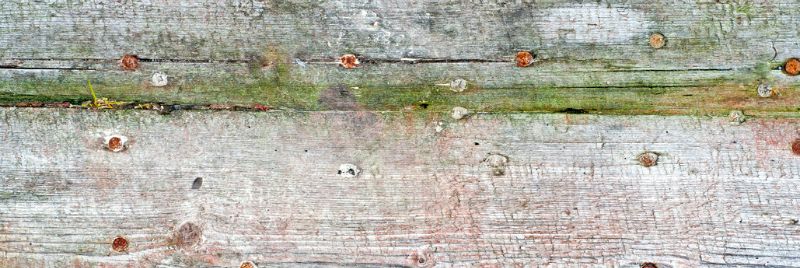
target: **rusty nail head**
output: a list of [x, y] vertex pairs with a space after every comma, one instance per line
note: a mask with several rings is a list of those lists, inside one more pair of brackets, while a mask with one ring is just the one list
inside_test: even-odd
[[800, 74], [800, 59], [796, 58], [789, 58], [785, 63], [783, 67], [783, 71], [787, 74], [793, 76]]
[[532, 64], [534, 58], [533, 54], [528, 51], [521, 51], [516, 54], [516, 65], [519, 67], [526, 67]]
[[139, 66], [139, 60], [138, 56], [129, 54], [125, 54], [120, 60], [120, 65], [122, 69], [128, 71], [132, 71], [136, 70]]
[[795, 140], [794, 140], [791, 145], [791, 149], [794, 154], [800, 156], [800, 138], [799, 138]]
[[245, 261], [240, 264], [240, 268], [257, 268], [255, 264], [253, 262], [249, 261]]
[[119, 252], [123, 252], [127, 250], [128, 246], [128, 242], [125, 238], [121, 236], [118, 236], [113, 240], [112, 245], [112, 249], [115, 251]]
[[658, 268], [656, 264], [651, 262], [644, 262], [646, 263], [642, 263], [640, 267], [643, 268]]
[[106, 139], [105, 145], [108, 150], [112, 152], [118, 152], [123, 151], [126, 147], [127, 138], [124, 136], [115, 135], [107, 138]]
[[660, 33], [652, 33], [649, 38], [649, 43], [652, 48], [658, 49], [664, 47], [666, 44], [666, 39], [664, 35]]
[[340, 57], [340, 61], [339, 64], [343, 67], [347, 69], [357, 68], [360, 64], [360, 63], [358, 59], [355, 55], [351, 54], [345, 54]]

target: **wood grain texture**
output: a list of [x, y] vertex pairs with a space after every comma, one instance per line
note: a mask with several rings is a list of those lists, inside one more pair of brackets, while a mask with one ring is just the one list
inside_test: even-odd
[[[354, 111], [340, 112], [281, 112], [177, 111], [167, 116], [145, 111], [92, 111], [68, 109], [1, 108], [0, 119], [0, 267], [236, 267], [241, 261], [252, 261], [260, 267], [287, 266], [330, 267], [484, 267], [585, 266], [637, 267], [646, 261], [665, 267], [796, 267], [800, 257], [800, 205], [796, 190], [800, 185], [800, 157], [791, 152], [789, 144], [800, 136], [798, 119], [752, 119], [741, 125], [731, 125], [727, 118], [693, 117], [562, 115], [545, 114], [479, 114], [456, 122], [446, 114]], [[127, 136], [126, 150], [115, 154], [101, 147], [110, 134]], [[645, 151], [658, 154], [657, 165], [648, 168], [638, 164], [637, 156]], [[336, 174], [342, 164], [354, 164], [362, 171], [352, 178]], [[111, 242], [119, 235], [128, 240], [127, 252], [113, 252]], [[179, 233], [186, 222], [194, 224], [195, 233]], [[194, 189], [197, 177], [202, 177], [202, 184]]]
[[[797, 111], [798, 78], [784, 75], [779, 68], [786, 59], [800, 56], [799, 3], [793, 0], [767, 1], [535, 1], [317, 1], [260, 1], [256, 0], [198, 1], [29, 1], [13, 0], [0, 2], [0, 104], [11, 105], [36, 100], [82, 102], [90, 98], [84, 82], [91, 78], [106, 97], [130, 101], [190, 104], [244, 104], [261, 103], [298, 110], [331, 110], [317, 104], [317, 97], [328, 88], [341, 85], [366, 89], [365, 95], [381, 96], [357, 100], [360, 106], [372, 110], [397, 110], [426, 100], [431, 89], [456, 79], [466, 79], [471, 89], [482, 94], [466, 94], [464, 102], [442, 97], [443, 109], [466, 102], [487, 104], [470, 108], [488, 112], [585, 110], [593, 113], [721, 115], [732, 109], [747, 110], [756, 115], [781, 116]], [[361, 68], [345, 70], [335, 64], [341, 54], [357, 54], [363, 62]], [[520, 50], [530, 50], [537, 56], [529, 68], [515, 68], [514, 55]], [[125, 54], [139, 55], [141, 67], [134, 71], [123, 71], [117, 60]], [[781, 94], [764, 104], [755, 91], [759, 84], [767, 84]], [[166, 88], [150, 86], [150, 77], [158, 71], [167, 74], [171, 81]], [[656, 50], [648, 44], [650, 33], [661, 32], [666, 38], [666, 46]], [[602, 100], [619, 99], [622, 104]]]

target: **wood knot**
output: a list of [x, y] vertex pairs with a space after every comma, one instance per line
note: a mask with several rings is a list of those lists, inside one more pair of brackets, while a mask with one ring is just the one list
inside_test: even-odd
[[433, 256], [430, 250], [426, 249], [422, 249], [415, 251], [410, 254], [407, 259], [407, 265], [414, 267], [435, 267], [435, 262]]
[[347, 69], [357, 68], [360, 64], [360, 63], [358, 59], [355, 55], [351, 54], [345, 54], [340, 57], [340, 60], [339, 65]]
[[659, 49], [665, 46], [666, 44], [666, 39], [664, 35], [660, 33], [652, 33], [649, 38], [649, 44], [652, 48]]
[[112, 249], [117, 252], [122, 252], [127, 251], [128, 246], [128, 242], [127, 239], [121, 236], [117, 236], [112, 242]]
[[353, 178], [359, 175], [361, 171], [356, 165], [350, 164], [341, 164], [337, 172], [337, 174], [343, 177], [348, 178]]
[[793, 153], [794, 154], [800, 156], [800, 139], [797, 139], [793, 141], [791, 145], [791, 149]]
[[126, 143], [127, 141], [127, 137], [118, 135], [112, 135], [114, 136], [107, 137], [104, 142], [105, 146], [106, 149], [112, 152], [120, 152], [126, 149], [127, 147]]
[[120, 60], [120, 65], [123, 70], [128, 71], [133, 71], [139, 68], [139, 60], [138, 56], [129, 54], [125, 54]]
[[653, 152], [645, 152], [638, 155], [637, 158], [640, 164], [641, 165], [645, 167], [651, 167], [656, 165], [658, 160], [659, 155]]
[[496, 176], [500, 176], [505, 175], [505, 172], [508, 161], [508, 157], [504, 155], [496, 153], [491, 153], [483, 160], [491, 169], [492, 175]]
[[178, 229], [173, 232], [172, 242], [177, 246], [183, 248], [189, 248], [194, 246], [200, 243], [202, 236], [202, 231], [201, 227], [191, 222], [188, 222], [181, 225]]
[[785, 74], [793, 76], [800, 74], [800, 59], [796, 58], [790, 58], [784, 63], [783, 70]]
[[532, 64], [534, 59], [534, 55], [528, 51], [521, 51], [516, 54], [516, 66], [521, 67], [527, 67]]

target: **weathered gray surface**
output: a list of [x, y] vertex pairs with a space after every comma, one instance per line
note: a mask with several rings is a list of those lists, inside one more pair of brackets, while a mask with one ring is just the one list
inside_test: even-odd
[[[482, 114], [457, 122], [445, 114], [350, 112], [176, 112], [167, 116], [145, 111], [83, 111], [71, 109], [2, 108], [0, 116], [0, 267], [166, 267], [203, 266], [233, 267], [246, 260], [264, 266], [416, 266], [419, 255], [426, 258], [425, 266], [613, 266], [636, 267], [644, 262], [658, 263], [662, 267], [796, 266], [800, 256], [800, 204], [796, 195], [800, 182], [800, 156], [793, 155], [788, 145], [800, 135], [800, 119], [752, 119], [739, 126], [730, 125], [727, 118], [508, 114]], [[192, 248], [176, 244], [172, 236], [180, 224], [188, 221], [202, 227], [202, 241]], [[128, 150], [116, 154], [101, 148], [102, 138], [115, 133], [130, 138]], [[660, 154], [657, 165], [649, 168], [638, 165], [635, 157], [646, 150]], [[337, 175], [339, 166], [348, 163], [355, 164], [363, 171], [355, 179]], [[129, 239], [128, 253], [112, 252], [111, 241], [119, 234]], [[490, 153], [509, 157], [501, 176], [494, 174]], [[196, 176], [204, 178], [200, 189], [191, 189]]]
[[[296, 57], [308, 59], [332, 59], [346, 53], [355, 53], [372, 58], [398, 60], [402, 58], [508, 60], [519, 50], [532, 49], [549, 59], [590, 60], [605, 59], [643, 68], [683, 66], [697, 68], [732, 68], [794, 56], [800, 53], [797, 43], [799, 18], [800, 4], [795, 1], [678, 1], [656, 2], [643, 0], [575, 3], [567, 1], [517, 2], [491, 1], [484, 3], [471, 3], [463, 1], [275, 1], [241, 0], [217, 1], [26, 1], [3, 1], [0, 7], [4, 34], [0, 39], [1, 55], [6, 58], [71, 59], [115, 59], [126, 53], [133, 53], [149, 59], [208, 60], [247, 60], [277, 47]], [[655, 52], [648, 46], [648, 34], [661, 31], [668, 39], [668, 46], [681, 49]]]
[[[796, 110], [798, 78], [785, 76], [779, 68], [786, 59], [800, 56], [800, 15], [800, 2], [792, 0], [768, 1], [536, 1], [492, 1], [479, 3], [464, 1], [269, 1], [247, 0], [211, 1], [31, 1], [13, 0], [0, 2], [0, 78], [0, 104], [35, 100], [58, 101], [88, 100], [85, 80], [93, 79], [101, 96], [129, 101], [204, 104], [215, 103], [246, 104], [259, 103], [301, 110], [327, 110], [311, 104], [324, 89], [341, 84], [376, 91], [391, 104], [364, 98], [357, 101], [372, 110], [393, 110], [425, 100], [429, 89], [458, 78], [469, 80], [470, 88], [476, 91], [501, 90], [500, 95], [525, 101], [508, 105], [470, 106], [483, 111], [555, 111], [579, 109], [596, 113], [637, 114], [725, 114], [724, 105], [774, 117]], [[360, 56], [364, 65], [359, 69], [345, 70], [335, 64], [339, 56], [350, 53]], [[143, 60], [137, 71], [121, 71], [117, 61], [124, 54], [136, 54]], [[514, 54], [521, 50], [532, 50], [537, 57], [531, 68], [514, 67]], [[759, 83], [767, 83], [780, 93], [773, 102], [761, 103], [755, 89]], [[148, 83], [153, 72], [164, 72], [171, 78], [169, 87], [153, 88]], [[668, 38], [666, 47], [657, 50], [648, 45], [648, 36], [658, 31]], [[621, 110], [612, 103], [591, 101], [603, 97], [602, 90], [610, 91], [627, 107]], [[490, 103], [496, 100], [492, 93], [465, 96], [466, 103]], [[570, 90], [548, 102], [562, 87]], [[295, 95], [296, 87], [304, 87], [307, 94]], [[709, 108], [698, 108], [697, 103], [707, 103]], [[530, 91], [547, 92], [542, 97]]]
[[[92, 98], [85, 82], [90, 79], [99, 98], [131, 102], [125, 109], [224, 109], [281, 110], [272, 112], [180, 111], [161, 116], [154, 111], [0, 108], [0, 267], [234, 267], [247, 260], [260, 266], [551, 267], [596, 266], [637, 267], [648, 261], [662, 267], [797, 267], [800, 260], [800, 204], [796, 195], [800, 180], [800, 156], [793, 154], [788, 145], [800, 136], [800, 76], [788, 76], [780, 67], [788, 58], [800, 57], [800, 3], [794, 0], [760, 1], [386, 1], [230, 0], [222, 1], [0, 0], [0, 106], [76, 106]], [[100, 144], [114, 134], [128, 137], [127, 150], [112, 154]], [[518, 112], [687, 115], [695, 117], [554, 115]], [[514, 66], [515, 53], [529, 49], [537, 57], [527, 69]], [[336, 63], [342, 54], [357, 54], [363, 65], [346, 70]], [[118, 60], [126, 53], [141, 58], [136, 70], [123, 70]], [[658, 165], [643, 168], [636, 159], [642, 152], [656, 152]], [[657, 31], [667, 37], [666, 47], [653, 49], [647, 38]], [[731, 125], [725, 116], [734, 109], [749, 117], [743, 125]], [[180, 231], [187, 221], [199, 227], [201, 239], [193, 245], [193, 234]], [[474, 114], [457, 122], [447, 113], [462, 106]], [[129, 241], [127, 251], [112, 251], [112, 242], [119, 235]], [[462, 92], [451, 92], [448, 83], [463, 78], [469, 86]], [[159, 87], [150, 81], [155, 72], [168, 76], [168, 83]], [[772, 97], [758, 97], [758, 85], [775, 90]]]

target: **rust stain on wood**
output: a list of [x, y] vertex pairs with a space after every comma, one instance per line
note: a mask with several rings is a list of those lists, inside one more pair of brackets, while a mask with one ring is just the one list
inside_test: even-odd
[[516, 66], [521, 67], [527, 67], [533, 63], [534, 57], [532, 53], [528, 51], [521, 51], [517, 53], [515, 58], [516, 62]]
[[139, 68], [139, 60], [138, 56], [130, 54], [125, 54], [120, 60], [120, 65], [123, 70], [128, 71], [134, 71]]
[[354, 68], [359, 67], [360, 63], [358, 59], [355, 55], [351, 54], [345, 54], [340, 57], [339, 61], [339, 65], [347, 69], [351, 69]]
[[800, 74], [800, 59], [796, 58], [790, 58], [784, 63], [783, 70], [786, 74], [793, 76]]

